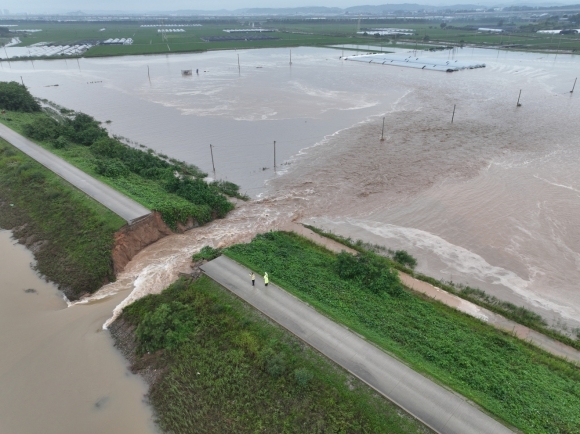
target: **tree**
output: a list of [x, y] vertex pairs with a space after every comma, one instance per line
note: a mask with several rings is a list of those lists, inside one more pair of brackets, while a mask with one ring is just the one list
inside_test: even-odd
[[35, 112], [40, 111], [41, 107], [25, 86], [14, 81], [9, 82], [0, 82], [0, 108], [2, 109], [23, 112]]
[[443, 30], [447, 25], [446, 23], [442, 22], [440, 25], [440, 26]]

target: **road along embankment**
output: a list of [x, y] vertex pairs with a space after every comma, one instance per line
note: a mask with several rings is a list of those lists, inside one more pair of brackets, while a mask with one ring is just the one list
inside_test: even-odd
[[491, 434], [512, 433], [510, 430], [472, 405], [465, 399], [426, 378], [347, 329], [329, 319], [295, 297], [273, 284], [265, 288], [261, 282], [254, 288], [248, 282], [248, 270], [224, 255], [200, 267], [205, 274], [269, 317], [339, 365], [372, 387], [384, 396], [394, 402], [438, 433], [476, 434]]
[[140, 250], [172, 232], [157, 213], [151, 213], [130, 225], [123, 219], [51, 171], [0, 138], [0, 228], [12, 230], [13, 237], [32, 251], [36, 258], [35, 270], [56, 284], [71, 301], [98, 290], [102, 285], [111, 281]]
[[138, 220], [151, 213], [151, 211], [143, 206], [114, 189], [99, 181], [50, 152], [36, 144], [4, 125], [0, 123], [0, 136], [8, 142], [48, 169], [59, 176], [125, 220], [130, 224]]

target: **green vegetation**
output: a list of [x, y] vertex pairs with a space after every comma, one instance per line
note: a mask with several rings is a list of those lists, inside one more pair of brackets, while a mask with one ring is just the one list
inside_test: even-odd
[[165, 222], [175, 230], [178, 224], [186, 222], [189, 217], [193, 217], [199, 224], [207, 223], [216, 217], [223, 218], [234, 206], [221, 192], [225, 192], [244, 199], [249, 199], [239, 194], [237, 185], [227, 182], [219, 181], [208, 184], [204, 179], [206, 175], [194, 166], [156, 154], [151, 150], [146, 151], [132, 147], [115, 138], [110, 137], [105, 129], [89, 115], [67, 111], [47, 110], [36, 113], [26, 113], [8, 112], [6, 120], [0, 120], [10, 127], [34, 140], [40, 145], [89, 174], [97, 178], [149, 208], [160, 212]]
[[[354, 241], [350, 238], [346, 238], [305, 224], [309, 229], [318, 234], [338, 242], [359, 252], [373, 252], [391, 259], [390, 263], [392, 267], [408, 274], [419, 280], [424, 281], [490, 310], [516, 322], [535, 330], [576, 349], [580, 350], [580, 333], [576, 333], [577, 339], [572, 338], [548, 326], [543, 317], [523, 307], [499, 299], [486, 293], [480, 289], [448, 281], [438, 280], [417, 272], [401, 263], [401, 254], [398, 261], [395, 257], [397, 253], [382, 246], [374, 244], [366, 243], [361, 240]], [[417, 261], [411, 256], [413, 260]]]
[[[404, 289], [390, 267], [391, 262], [386, 258], [367, 252], [367, 260], [344, 259], [347, 253], [336, 255], [295, 234], [282, 232], [270, 232], [256, 237], [250, 244], [232, 246], [223, 253], [254, 270], [267, 270], [271, 280], [338, 322], [344, 324], [410, 364], [413, 368], [430, 376], [476, 402], [492, 413], [526, 432], [533, 433], [576, 433], [580, 424], [580, 372], [577, 367], [476, 319], [437, 302]], [[379, 274], [375, 269], [381, 262], [384, 271]], [[344, 262], [349, 266], [346, 270], [340, 270]], [[355, 271], [363, 276], [354, 276]]]
[[22, 240], [34, 251], [37, 261], [36, 270], [47, 278], [57, 283], [69, 298], [74, 299], [85, 293], [95, 291], [108, 281], [114, 280], [111, 256], [111, 250], [114, 244], [114, 233], [126, 222], [51, 172], [4, 141], [0, 139], [0, 227], [8, 229], [14, 228], [14, 236]]
[[[63, 22], [41, 22], [36, 25], [44, 31], [36, 33], [19, 35], [23, 46], [49, 41], [56, 44], [95, 43], [111, 38], [133, 38], [133, 45], [97, 45], [87, 51], [83, 57], [130, 55], [185, 52], [200, 52], [212, 50], [228, 50], [250, 48], [273, 48], [303, 46], [327, 46], [350, 45], [355, 47], [348, 50], [383, 51], [389, 47], [433, 50], [467, 45], [536, 51], [556, 50], [574, 52], [580, 51], [580, 37], [576, 34], [555, 35], [535, 33], [538, 29], [553, 29], [564, 24], [553, 21], [549, 21], [532, 24], [522, 23], [499, 24], [497, 18], [483, 19], [476, 21], [454, 22], [446, 25], [424, 20], [384, 19], [365, 20], [361, 28], [357, 19], [340, 19], [312, 20], [296, 18], [271, 19], [260, 23], [261, 27], [279, 30], [267, 35], [277, 39], [224, 41], [206, 42], [200, 38], [226, 36], [224, 29], [249, 27], [249, 23], [242, 23], [236, 18], [197, 21], [184, 19], [175, 21], [175, 28], [183, 28], [185, 32], [160, 34], [157, 27], [141, 27], [141, 22], [101, 22], [97, 23]], [[414, 35], [388, 36], [379, 36], [372, 33], [372, 27], [390, 27], [410, 29]], [[499, 27], [505, 28], [503, 33], [477, 31], [478, 27]], [[192, 23], [202, 23], [201, 27], [184, 26]], [[368, 34], [356, 34], [359, 30]], [[569, 27], [573, 25], [571, 16]]]
[[25, 86], [13, 81], [11, 82], [0, 82], [0, 109], [24, 112], [33, 112], [40, 111], [40, 106], [31, 94], [27, 90]]
[[217, 257], [221, 256], [221, 249], [216, 249], [209, 246], [204, 246], [200, 251], [199, 253], [193, 255], [192, 259], [195, 261], [205, 260], [210, 261], [217, 258]]
[[[364, 384], [333, 365], [324, 358], [282, 329], [273, 325], [226, 290], [205, 276], [192, 283], [182, 278], [158, 295], [150, 295], [125, 308], [120, 321], [127, 321], [135, 327], [140, 355], [133, 366], [154, 368], [161, 374], [150, 389], [149, 396], [161, 430], [177, 434], [194, 432], [237, 433], [404, 433], [429, 432], [426, 428], [388, 401], [378, 396]], [[158, 351], [145, 355], [144, 351]]]

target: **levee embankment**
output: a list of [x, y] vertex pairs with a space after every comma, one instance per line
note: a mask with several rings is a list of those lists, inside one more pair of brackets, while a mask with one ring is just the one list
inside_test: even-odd
[[151, 211], [140, 204], [107, 185], [96, 179], [26, 138], [4, 125], [0, 123], [0, 136], [33, 159], [65, 180], [110, 210], [130, 223], [138, 220], [149, 214]]
[[[172, 232], [162, 219], [159, 213], [151, 213], [133, 224], [127, 224], [123, 219], [8, 143], [0, 139], [0, 228], [12, 230], [14, 238], [33, 252], [36, 260], [35, 270], [56, 284], [71, 301], [91, 293], [112, 280], [140, 250]], [[184, 226], [179, 229], [189, 228]]]

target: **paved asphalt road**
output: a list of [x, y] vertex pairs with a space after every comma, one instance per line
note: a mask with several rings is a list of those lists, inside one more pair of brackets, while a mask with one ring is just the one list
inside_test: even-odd
[[357, 377], [440, 434], [505, 434], [513, 432], [472, 405], [464, 398], [448, 390], [419, 374], [344, 327], [337, 324], [280, 288], [272, 284], [265, 288], [262, 279], [257, 279], [255, 288], [251, 286], [248, 270], [225, 256], [221, 256], [201, 267], [205, 274], [219, 283]]
[[94, 199], [130, 223], [151, 213], [148, 209], [114, 189], [90, 176], [84, 172], [43, 148], [27, 139], [4, 125], [0, 123], [0, 136], [14, 146]]

